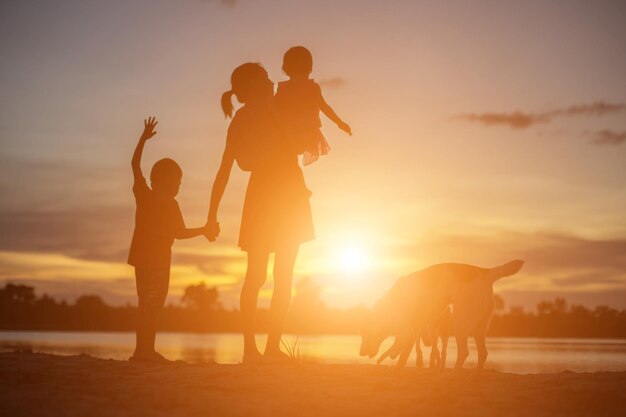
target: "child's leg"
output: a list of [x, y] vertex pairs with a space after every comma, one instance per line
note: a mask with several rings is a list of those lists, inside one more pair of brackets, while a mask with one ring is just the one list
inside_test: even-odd
[[148, 315], [147, 319], [148, 325], [147, 340], [146, 342], [151, 352], [154, 352], [155, 340], [158, 320], [166, 299], [168, 291], [170, 274], [169, 268], [167, 269], [159, 269], [153, 270], [151, 275], [150, 290], [148, 301]]
[[270, 353], [279, 352], [283, 321], [288, 311], [291, 299], [293, 271], [299, 248], [298, 244], [276, 251], [273, 274], [274, 276], [274, 288], [270, 308], [270, 317], [271, 321], [265, 353]]
[[154, 353], [157, 320], [165, 301], [167, 295], [169, 282], [169, 269], [148, 269], [136, 268], [136, 280], [139, 303], [136, 338], [137, 338], [137, 344], [135, 352], [135, 356], [145, 356]]
[[266, 279], [268, 258], [269, 254], [264, 251], [259, 251], [249, 250], [247, 256], [247, 270], [241, 292], [240, 301], [240, 307], [243, 325], [244, 347], [244, 355], [248, 354], [254, 355], [259, 353], [256, 345], [255, 336], [255, 320], [257, 309], [257, 304], [258, 294]]
[[147, 340], [147, 334], [148, 324], [146, 320], [147, 316], [146, 308], [147, 292], [148, 290], [147, 285], [149, 278], [149, 270], [139, 268], [135, 268], [136, 287], [138, 298], [138, 305], [136, 329], [136, 348], [133, 356], [135, 357], [146, 356], [149, 352]]

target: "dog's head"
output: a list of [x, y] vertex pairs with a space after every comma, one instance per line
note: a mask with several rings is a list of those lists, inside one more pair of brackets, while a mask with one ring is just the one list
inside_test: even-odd
[[362, 340], [359, 355], [371, 358], [375, 357], [378, 353], [381, 344], [389, 334], [389, 330], [388, 327], [381, 318], [375, 311], [369, 311], [365, 316], [362, 324], [361, 333]]

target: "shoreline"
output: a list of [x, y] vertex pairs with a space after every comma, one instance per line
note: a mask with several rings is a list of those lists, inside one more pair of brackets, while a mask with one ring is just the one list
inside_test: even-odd
[[[487, 363], [487, 369], [516, 374], [537, 373], [556, 373], [568, 370], [575, 372], [614, 371], [626, 371], [626, 340], [604, 339], [499, 338], [495, 337], [488, 340], [489, 357]], [[0, 352], [11, 352], [17, 350], [30, 350], [41, 353], [69, 356], [84, 354], [103, 359], [126, 360], [132, 355], [136, 338], [133, 333], [73, 332], [0, 332]], [[157, 335], [156, 348], [167, 358], [195, 364], [206, 363], [235, 364], [241, 361], [243, 345], [240, 334], [199, 334], [162, 332]], [[303, 358], [315, 363], [336, 364], [374, 364], [376, 360], [359, 356], [360, 336], [294, 336], [286, 335], [285, 343], [298, 345]], [[448, 349], [447, 367], [452, 368], [456, 356], [456, 343], [451, 339]], [[476, 366], [476, 350], [471, 340], [467, 367]], [[265, 335], [258, 334], [257, 344], [262, 347], [265, 343]], [[382, 344], [380, 352], [388, 348], [394, 340], [388, 339]], [[423, 356], [427, 360], [430, 352], [429, 348], [422, 348]], [[409, 366], [415, 365], [415, 352], [409, 358]], [[387, 359], [382, 365], [391, 365], [394, 361]]]
[[[618, 336], [593, 337], [577, 336], [547, 336], [543, 335], [533, 336], [524, 335], [512, 336], [504, 336], [498, 335], [492, 336], [488, 335], [488, 340], [508, 339], [551, 340], [573, 340], [622, 341], [626, 344], [626, 337]], [[100, 333], [109, 334], [134, 334], [135, 330], [74, 330], [44, 329], [0, 329], [0, 334], [5, 333], [54, 333], [87, 334]], [[174, 330], [169, 330], [165, 331], [158, 331], [157, 335], [162, 334], [208, 335], [241, 335], [242, 333], [238, 331], [196, 331]], [[296, 337], [334, 337], [338, 336], [355, 337], [360, 337], [360, 333], [308, 333], [284, 332], [283, 336]], [[266, 337], [266, 332], [257, 332], [257, 337]], [[449, 340], [455, 340], [452, 336]]]
[[229, 364], [141, 364], [85, 356], [60, 356], [37, 353], [13, 352], [0, 354], [0, 414], [14, 416], [60, 415], [91, 416], [165, 416], [172, 417], [192, 415], [235, 416], [328, 416], [391, 416], [428, 414], [433, 415], [475, 416], [530, 415], [616, 415], [626, 409], [626, 398], [622, 395], [626, 380], [626, 372], [613, 372], [538, 374], [519, 375], [489, 371], [478, 372], [470, 370], [440, 372], [409, 367], [396, 373], [391, 366], [314, 364], [306, 363], [249, 366]]

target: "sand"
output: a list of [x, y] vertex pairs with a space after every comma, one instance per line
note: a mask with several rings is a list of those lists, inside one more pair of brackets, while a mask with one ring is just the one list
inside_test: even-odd
[[139, 364], [81, 356], [60, 356], [24, 352], [0, 353], [0, 416], [169, 416], [420, 416], [559, 416], [626, 415], [626, 372], [573, 373], [520, 375], [486, 371], [479, 374], [471, 370], [438, 372], [410, 367], [396, 373], [390, 366], [307, 364], [247, 366], [214, 364], [190, 365], [181, 362], [169, 365]]

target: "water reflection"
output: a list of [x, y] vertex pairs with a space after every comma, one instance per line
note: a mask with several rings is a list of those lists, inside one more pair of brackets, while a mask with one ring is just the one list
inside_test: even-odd
[[[488, 342], [489, 352], [487, 368], [505, 372], [522, 373], [537, 373], [560, 372], [567, 370], [576, 372], [611, 371], [626, 371], [626, 340], [580, 339], [490, 338]], [[87, 354], [96, 357], [125, 360], [132, 354], [134, 343], [134, 334], [93, 332], [77, 333], [65, 332], [0, 332], [0, 351], [27, 349], [35, 351], [63, 355]], [[192, 363], [239, 363], [242, 355], [242, 340], [239, 334], [214, 334], [160, 333], [157, 338], [157, 346], [166, 357]], [[323, 363], [352, 363], [371, 364], [375, 361], [357, 356], [360, 340], [358, 336], [329, 335], [325, 336], [297, 336], [286, 335], [285, 342], [289, 345], [297, 343], [303, 359]], [[456, 353], [455, 343], [451, 340], [448, 357], [448, 367], [452, 366]], [[467, 367], [475, 366], [476, 361], [475, 346], [471, 346], [471, 352]], [[265, 336], [261, 335], [257, 337], [259, 345], [265, 345]], [[381, 346], [381, 351], [393, 343], [390, 338]], [[409, 364], [414, 363], [414, 357], [409, 360]], [[426, 348], [424, 354], [429, 354]]]

